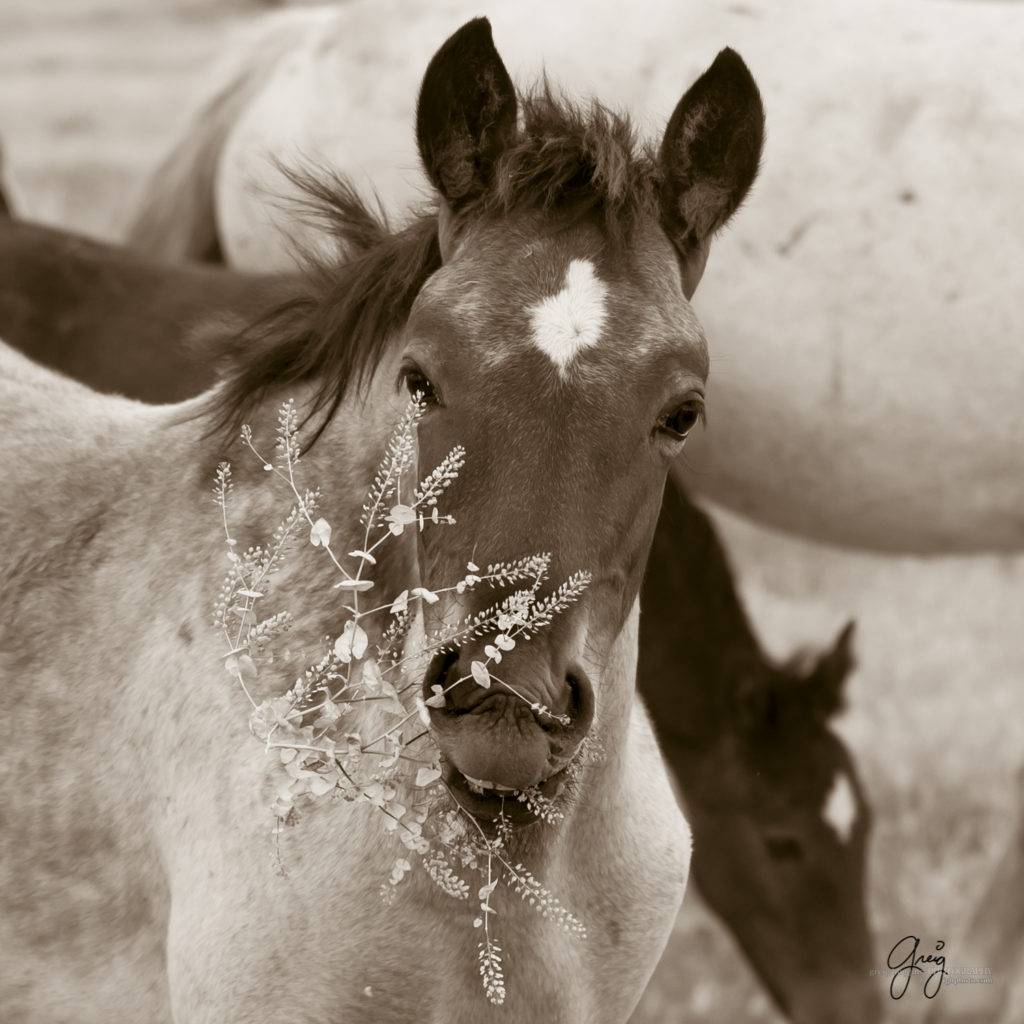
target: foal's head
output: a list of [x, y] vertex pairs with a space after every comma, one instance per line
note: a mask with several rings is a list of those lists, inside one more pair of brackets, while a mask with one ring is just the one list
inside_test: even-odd
[[[419, 427], [420, 465], [431, 467], [456, 443], [467, 447], [466, 465], [449, 499], [459, 527], [422, 535], [422, 568], [426, 581], [459, 578], [470, 559], [511, 559], [537, 551], [550, 553], [553, 584], [582, 569], [593, 580], [578, 604], [491, 666], [497, 680], [484, 689], [469, 671], [490, 639], [473, 638], [436, 657], [423, 681], [426, 695], [439, 684], [448, 692], [445, 706], [431, 710], [432, 727], [451, 770], [451, 784], [477, 813], [493, 812], [494, 794], [474, 792], [480, 784], [517, 789], [556, 784], [592, 723], [623, 680], [601, 679], [601, 666], [636, 600], [668, 465], [703, 414], [708, 358], [706, 342], [688, 300], [701, 274], [711, 236], [734, 211], [754, 179], [761, 150], [763, 115], [756, 87], [739, 57], [726, 50], [680, 101], [657, 152], [637, 146], [628, 122], [596, 105], [575, 109], [543, 89], [519, 102], [484, 19], [470, 22], [447, 41], [428, 66], [418, 102], [417, 135], [421, 157], [440, 198], [438, 229], [441, 265], [416, 298], [402, 337], [401, 378], [409, 392], [424, 394], [430, 406]], [[442, 602], [427, 611], [431, 622], [461, 620], [488, 597]]]
[[865, 865], [872, 813], [850, 753], [830, 722], [842, 706], [846, 680], [853, 665], [852, 622], [841, 631], [832, 649], [812, 658], [807, 651], [778, 668], [751, 654], [735, 660], [720, 695], [725, 726], [718, 741], [700, 759], [686, 787], [687, 816], [699, 841], [694, 848], [693, 874], [706, 900], [724, 917], [784, 1013], [795, 1022], [835, 1021], [839, 1024], [878, 1021], [880, 1014], [877, 987], [870, 976], [872, 945], [865, 907]]
[[[457, 31], [431, 60], [420, 91], [416, 123], [419, 151], [438, 200], [438, 211], [375, 243], [344, 268], [299, 334], [320, 339], [311, 347], [301, 338], [274, 350], [249, 376], [256, 385], [332, 377], [319, 400], [336, 410], [347, 380], [369, 370], [368, 409], [391, 416], [400, 395], [420, 394], [428, 406], [418, 428], [419, 468], [428, 472], [457, 444], [466, 448], [465, 466], [444, 500], [459, 525], [420, 534], [418, 556], [423, 583], [440, 588], [465, 575], [467, 565], [550, 553], [549, 587], [578, 571], [590, 573], [591, 584], [574, 607], [491, 663], [493, 685], [481, 686], [470, 670], [494, 637], [466, 637], [433, 661], [422, 683], [425, 697], [445, 689], [446, 703], [429, 711], [454, 791], [476, 813], [493, 818], [498, 798], [471, 790], [466, 778], [510, 789], [556, 785], [595, 717], [627, 719], [632, 679], [602, 679], [602, 667], [635, 602], [656, 521], [667, 468], [703, 414], [707, 345], [688, 300], [702, 273], [711, 237], [734, 212], [755, 178], [761, 150], [764, 116], [756, 86], [739, 56], [726, 49], [679, 102], [659, 147], [638, 144], [627, 121], [595, 104], [577, 108], [555, 97], [546, 85], [527, 98], [518, 97], [482, 18]], [[428, 632], [491, 605], [495, 593], [472, 590], [425, 607]]]
[[[581, 569], [591, 575], [590, 588], [573, 608], [491, 665], [496, 681], [484, 689], [469, 672], [490, 638], [473, 638], [436, 657], [423, 682], [427, 697], [438, 683], [448, 692], [445, 707], [431, 710], [432, 727], [450, 768], [450, 783], [477, 813], [493, 813], [495, 795], [477, 792], [480, 782], [518, 790], [542, 784], [553, 790], [597, 714], [623, 681], [601, 678], [602, 665], [637, 596], [668, 465], [703, 414], [708, 358], [706, 342], [688, 300], [702, 272], [710, 237], [734, 211], [754, 179], [760, 154], [763, 117], [757, 89], [739, 57], [726, 50], [680, 101], [658, 152], [638, 147], [627, 121], [599, 107], [573, 108], [544, 89], [520, 102], [494, 46], [486, 19], [472, 21], [447, 41], [429, 65], [419, 98], [416, 135], [424, 165], [439, 195], [438, 237], [441, 265], [417, 296], [401, 338], [400, 381], [430, 405], [419, 427], [420, 466], [431, 467], [456, 443], [467, 449], [466, 465], [447, 503], [459, 527], [421, 535], [422, 572], [427, 582], [456, 579], [474, 557], [489, 562], [548, 552], [552, 584]], [[463, 619], [491, 597], [473, 595], [428, 608], [428, 626]]]

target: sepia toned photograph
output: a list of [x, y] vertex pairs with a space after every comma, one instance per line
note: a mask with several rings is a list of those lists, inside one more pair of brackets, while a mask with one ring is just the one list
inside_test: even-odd
[[1024, 1024], [1024, 4], [1019, 0], [312, 0], [0, 0], [0, 719], [0, 1024]]

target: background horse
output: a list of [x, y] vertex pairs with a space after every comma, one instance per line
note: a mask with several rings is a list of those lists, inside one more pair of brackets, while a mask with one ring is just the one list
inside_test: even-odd
[[169, 267], [128, 250], [58, 230], [15, 220], [1, 220], [0, 231], [0, 337], [39, 361], [101, 391], [122, 394], [149, 402], [171, 402], [193, 396], [213, 382], [206, 354], [191, 350], [182, 338], [190, 320], [198, 321], [228, 313], [248, 320], [295, 292], [294, 276], [245, 274], [197, 264]]
[[[779, 668], [761, 651], [735, 589], [726, 555], [709, 518], [679, 490], [668, 488], [643, 587], [638, 677], [668, 762], [672, 765], [695, 837], [692, 873], [702, 895], [727, 922], [781, 1009], [792, 1021], [876, 1021], [882, 1016], [879, 994], [870, 974], [875, 962], [865, 913], [865, 862], [871, 814], [853, 760], [829, 724], [842, 705], [844, 685], [852, 664], [852, 622], [841, 631], [833, 649], [816, 657], [796, 656]], [[648, 615], [662, 628], [646, 628]]]
[[[677, 39], [712, 47], [730, 40], [761, 70], [775, 118], [753, 212], [724, 241], [723, 264], [741, 270], [743, 302], [729, 274], [708, 283], [699, 301], [711, 333], [721, 339], [711, 386], [720, 424], [688, 449], [692, 487], [740, 512], [811, 538], [890, 551], [1019, 550], [1024, 542], [1024, 418], [1017, 386], [1023, 370], [1018, 308], [1005, 298], [1024, 289], [1024, 219], [1016, 196], [1024, 171], [1017, 64], [1024, 42], [1024, 16], [1017, 5], [935, 2], [884, 3], [712, 2], [692, 11], [668, 0], [647, 0], [638, 16], [624, 21], [614, 8], [531, 2], [494, 12], [517, 66], [531, 65], [538, 47], [569, 81], [622, 102], [667, 111], [674, 98]], [[316, 238], [315, 225], [301, 230], [278, 197], [295, 193], [269, 156], [291, 163], [313, 157], [370, 181], [393, 210], [423, 191], [408, 141], [409, 98], [433, 25], [477, 10], [468, 0], [422, 5], [403, 0], [364, 1], [329, 8], [275, 14], [247, 53], [243, 53], [151, 183], [129, 237], [134, 244], [177, 257], [219, 252], [234, 266], [263, 270], [291, 265], [286, 234]], [[639, 67], [599, 56], [621, 50], [645, 54]]]
[[[499, 906], [508, 941], [510, 1019], [625, 1020], [639, 996], [670, 929], [686, 873], [685, 831], [633, 686], [637, 595], [669, 460], [697, 418], [707, 355], [683, 288], [696, 280], [710, 236], [731, 215], [757, 172], [763, 116], [756, 87], [738, 56], [726, 50], [680, 101], [659, 151], [636, 151], [628, 124], [596, 107], [580, 112], [544, 91], [522, 101], [525, 119], [483, 19], [459, 30], [430, 62], [420, 95], [416, 137], [440, 206], [353, 261], [308, 277], [306, 297], [286, 305], [225, 387], [184, 407], [151, 408], [97, 395], [5, 352], [0, 414], [12, 458], [0, 518], [4, 538], [2, 700], [12, 737], [3, 754], [19, 785], [5, 788], [3, 847], [4, 1016], [35, 1019], [318, 1020], [325, 1018], [480, 1020], [473, 920], [420, 873], [383, 915], [375, 894], [388, 843], [368, 829], [377, 810], [366, 801], [319, 803], [281, 841], [282, 878], [268, 853], [266, 802], [274, 768], [246, 733], [247, 694], [224, 679], [224, 650], [202, 623], [220, 588], [223, 525], [196, 515], [226, 445], [219, 428], [246, 418], [258, 439], [273, 428], [280, 399], [297, 392], [297, 414], [317, 417], [317, 440], [302, 452], [303, 471], [333, 494], [324, 501], [341, 552], [360, 542], [363, 530], [345, 535], [408, 389], [428, 406], [416, 431], [419, 468], [442, 464], [456, 437], [467, 437], [466, 465], [448, 502], [460, 528], [425, 534], [374, 568], [381, 586], [461, 575], [480, 543], [515, 558], [525, 542], [549, 547], [551, 573], [569, 579], [579, 561], [592, 569], [591, 587], [553, 591], [579, 599], [530, 644], [504, 645], [501, 686], [514, 686], [526, 703], [482, 682], [470, 659], [493, 659], [474, 630], [412, 681], [430, 703], [425, 719], [442, 755], [443, 781], [471, 826], [511, 812], [493, 788], [547, 790], [569, 772], [559, 827], [506, 837], [521, 872], [541, 871], [591, 930], [583, 945], [533, 921], [526, 903]], [[248, 677], [258, 697], [288, 684], [335, 630], [346, 599], [332, 590], [325, 520], [275, 584], [303, 598], [284, 657]], [[235, 473], [233, 499], [247, 525], [267, 519], [266, 474], [256, 465]], [[424, 635], [485, 611], [472, 593], [430, 602], [422, 591]], [[487, 934], [491, 891], [489, 843], [480, 924]], [[589, 735], [603, 756], [577, 763], [574, 753]], [[363, 708], [361, 723], [371, 729], [382, 712]], [[494, 982], [490, 940], [482, 972]]]
[[[848, 629], [816, 665], [773, 666], [754, 637], [737, 594], [726, 555], [709, 519], [671, 479], [667, 485], [641, 595], [639, 686], [694, 825], [694, 878], [704, 898], [722, 917], [785, 1012], [795, 1021], [848, 1020], [860, 1024], [876, 1019], [878, 1010], [869, 971], [874, 962], [864, 903], [867, 806], [847, 749], [826, 724], [837, 708], [850, 661]], [[247, 323], [272, 293], [302, 289], [296, 278], [240, 274], [212, 266], [167, 264], [52, 229], [0, 223], [0, 266], [36, 266], [31, 293], [18, 293], [20, 315], [9, 316], [11, 274], [0, 285], [0, 335], [29, 355], [92, 386], [149, 401], [169, 401], [214, 383], [214, 366], [227, 363], [218, 346], [244, 353]], [[824, 815], [836, 778], [851, 777], [856, 826], [841, 840]], [[749, 702], [780, 700], [783, 716], [732, 713], [733, 692], [741, 675]], [[354, 228], [342, 236], [348, 250], [364, 251], [383, 239], [372, 233], [359, 242]], [[762, 746], [782, 770], [763, 774]], [[200, 325], [212, 311], [218, 320], [191, 337], [188, 324]], [[336, 221], [357, 224], [361, 207], [353, 207]], [[65, 288], [68, 281], [88, 281], [86, 288]], [[123, 330], [128, 319], [141, 321], [133, 332]]]

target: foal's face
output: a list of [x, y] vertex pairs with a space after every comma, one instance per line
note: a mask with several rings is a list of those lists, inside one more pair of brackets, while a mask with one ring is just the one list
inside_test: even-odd
[[619, 626], [636, 595], [660, 501], [660, 489], [668, 466], [703, 413], [708, 357], [703, 333], [681, 289], [678, 265], [668, 242], [655, 229], [636, 243], [635, 251], [612, 258], [593, 229], [578, 227], [548, 237], [525, 229], [510, 232], [506, 226], [477, 228], [461, 241], [455, 257], [431, 279], [413, 308], [402, 359], [402, 379], [408, 389], [427, 388], [430, 408], [420, 427], [421, 460], [427, 467], [457, 442], [467, 447], [467, 464], [452, 495], [465, 543], [433, 543], [428, 549], [430, 574], [462, 570], [466, 543], [486, 560], [550, 550], [554, 577], [582, 569], [592, 572], [594, 591], [615, 591], [600, 598]]
[[692, 785], [686, 815], [700, 841], [696, 846], [691, 870], [704, 896], [728, 923], [782, 1011], [797, 1024], [827, 1020], [842, 1024], [870, 1024], [881, 1018], [877, 987], [870, 975], [873, 951], [865, 909], [864, 875], [871, 814], [851, 758], [840, 740], [828, 728], [812, 724], [809, 720], [794, 734], [774, 736], [767, 724], [756, 738], [729, 736], [704, 757], [699, 785]]
[[[481, 223], [466, 231], [416, 301], [404, 339], [399, 386], [426, 393], [430, 405], [419, 427], [420, 469], [428, 472], [456, 443], [466, 447], [466, 465], [444, 501], [459, 525], [422, 534], [422, 570], [427, 584], [440, 585], [465, 575], [467, 561], [482, 565], [541, 552], [552, 554], [549, 590], [575, 571], [588, 571], [593, 581], [579, 603], [505, 657], [493, 671], [531, 700], [574, 719], [562, 741], [549, 744], [551, 722], [537, 723], [526, 704], [498, 686], [488, 692], [467, 681], [451, 689], [448, 708], [433, 715], [438, 734], [464, 728], [467, 709], [483, 725], [476, 743], [459, 739], [459, 769], [469, 776], [520, 789], [539, 783], [561, 769], [589, 725], [591, 709], [613, 682], [600, 679], [600, 665], [635, 602], [656, 521], [667, 468], [702, 415], [709, 357], [702, 331], [682, 290], [678, 259], [658, 226], [639, 232], [628, 251], [612, 253], [596, 228], [581, 224], [555, 233], [541, 233], [529, 219], [511, 229], [507, 220], [500, 225]], [[427, 678], [448, 685], [468, 674], [471, 660], [485, 660], [483, 639], [466, 644]], [[495, 594], [487, 589], [436, 605], [428, 615], [453, 622], [490, 604]], [[512, 758], [503, 738], [518, 738]]]
[[[470, 560], [481, 564], [549, 552], [552, 585], [578, 570], [591, 573], [592, 583], [577, 606], [504, 654], [496, 682], [469, 672], [485, 659], [484, 640], [475, 635], [434, 661], [423, 683], [427, 698], [438, 684], [448, 699], [430, 712], [432, 729], [449, 769], [449, 782], [477, 814], [494, 817], [494, 796], [477, 801], [466, 777], [516, 790], [557, 783], [598, 711], [627, 727], [633, 679], [601, 679], [607, 654], [634, 604], [654, 527], [667, 466], [702, 413], [707, 357], [703, 338], [684, 296], [697, 285], [712, 234], [732, 215], [756, 175], [763, 135], [763, 110], [754, 80], [737, 55], [726, 49], [679, 101], [657, 150], [638, 151], [627, 123], [598, 107], [572, 108], [543, 91], [520, 106], [485, 19], [474, 19], [448, 38], [429, 64], [419, 94], [416, 124], [418, 150], [439, 202], [438, 239], [442, 265], [419, 294], [403, 335], [402, 380], [434, 400], [419, 429], [421, 465], [430, 469], [456, 444], [465, 445], [468, 461], [450, 496], [459, 527], [423, 536], [420, 563], [427, 583], [459, 579]], [[491, 595], [468, 591], [459, 609], [448, 603], [428, 607], [428, 627], [489, 605]]]

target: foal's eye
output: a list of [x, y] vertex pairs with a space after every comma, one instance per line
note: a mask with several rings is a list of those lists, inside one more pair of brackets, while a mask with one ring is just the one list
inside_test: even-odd
[[427, 376], [417, 366], [407, 366], [402, 369], [401, 374], [402, 381], [409, 394], [414, 398], [418, 397], [427, 405], [435, 405], [439, 404], [437, 395], [433, 385]]
[[669, 438], [678, 441], [684, 440], [696, 424], [704, 418], [703, 403], [697, 399], [690, 399], [664, 413], [658, 422], [657, 430]]
[[799, 840], [791, 836], [767, 836], [765, 842], [766, 850], [771, 858], [776, 861], [789, 862], [801, 862], [804, 858], [804, 852], [803, 847]]

